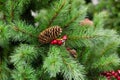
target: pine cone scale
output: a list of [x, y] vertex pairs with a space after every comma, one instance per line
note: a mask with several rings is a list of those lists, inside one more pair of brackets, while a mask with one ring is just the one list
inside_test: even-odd
[[40, 33], [39, 36], [39, 41], [44, 44], [51, 42], [52, 40], [57, 38], [61, 33], [62, 32], [62, 28], [61, 28], [58, 26], [55, 26], [48, 28]]

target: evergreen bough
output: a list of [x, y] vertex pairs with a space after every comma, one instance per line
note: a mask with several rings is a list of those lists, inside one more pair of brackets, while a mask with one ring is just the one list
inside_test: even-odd
[[[97, 79], [102, 80], [106, 79], [104, 77], [100, 76], [100, 73], [105, 71], [118, 69], [120, 61], [120, 60], [116, 51], [120, 43], [120, 39], [116, 32], [116, 31], [103, 28], [104, 21], [104, 17], [105, 13], [100, 13], [96, 15], [95, 15], [93, 20], [94, 24], [93, 26], [89, 25], [83, 26], [78, 23], [86, 17], [86, 12], [87, 8], [85, 7], [84, 2], [83, 0], [60, 0], [56, 1], [48, 0], [43, 1], [35, 0], [34, 1], [30, 0], [1, 0], [0, 3], [0, 13], [2, 13], [0, 23], [0, 80], [57, 80], [61, 79], [70, 80], [92, 80]], [[38, 35], [44, 30], [51, 26], [55, 26], [56, 25], [60, 25], [63, 30], [62, 34], [60, 35], [66, 35], [68, 36], [68, 40], [66, 40], [65, 44], [61, 45], [62, 46], [47, 44], [43, 44], [38, 41]], [[36, 10], [37, 15], [34, 18], [32, 22], [37, 23], [40, 25], [36, 26], [32, 23], [30, 23], [29, 17], [23, 17], [23, 15], [29, 15], [24, 13], [26, 11], [31, 9]], [[67, 50], [66, 48], [76, 49], [78, 58], [73, 58]], [[30, 5], [34, 5], [30, 7], [29, 8]]]

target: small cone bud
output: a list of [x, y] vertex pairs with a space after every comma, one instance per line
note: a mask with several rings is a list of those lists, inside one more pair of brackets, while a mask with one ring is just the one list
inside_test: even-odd
[[93, 21], [92, 21], [87, 18], [83, 20], [80, 22], [80, 25], [85, 26], [89, 25], [87, 26], [93, 26]]

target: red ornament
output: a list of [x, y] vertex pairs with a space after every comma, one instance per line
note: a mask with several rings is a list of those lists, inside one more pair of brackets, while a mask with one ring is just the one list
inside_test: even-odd
[[52, 41], [51, 42], [52, 45], [62, 45], [67, 39], [67, 35], [64, 35], [62, 38], [58, 39], [56, 39]]
[[64, 40], [67, 40], [67, 35], [65, 35], [61, 38]]
[[120, 70], [118, 70], [117, 71], [120, 75]]
[[62, 40], [58, 40], [58, 43], [56, 44], [61, 45], [63, 44]]
[[55, 43], [56, 45], [58, 41], [56, 40], [54, 40], [50, 43], [54, 45]]
[[57, 39], [55, 40], [54, 40], [50, 43], [53, 45], [61, 45], [66, 41], [61, 39]]
[[118, 75], [117, 80], [120, 80], [120, 76], [119, 77]]
[[108, 75], [107, 80], [110, 80], [112, 78], [109, 76]]
[[108, 79], [106, 80], [111, 80], [111, 78], [115, 78], [116, 80], [120, 80], [120, 70], [116, 70], [118, 71], [113, 71], [103, 72], [100, 74], [104, 76]]
[[116, 78], [118, 77], [118, 73], [114, 73], [116, 74], [112, 75]]
[[120, 76], [119, 77], [118, 75], [117, 80], [120, 80]]
[[114, 75], [115, 73], [115, 71], [111, 71], [111, 74]]
[[107, 78], [109, 76], [111, 76], [111, 74], [112, 73], [108, 72], [106, 74]]

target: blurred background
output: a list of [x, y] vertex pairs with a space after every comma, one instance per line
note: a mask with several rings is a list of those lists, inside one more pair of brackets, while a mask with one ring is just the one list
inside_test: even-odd
[[[101, 12], [105, 12], [106, 14], [104, 18], [105, 20], [104, 24], [104, 28], [108, 28], [116, 30], [118, 33], [119, 35], [120, 33], [120, 0], [86, 0], [86, 4], [88, 7], [88, 15], [90, 19], [92, 19], [94, 15], [100, 13]], [[120, 48], [119, 50], [120, 46], [118, 49], [118, 52], [120, 52]]]
[[103, 27], [108, 28], [116, 29], [119, 33], [120, 35], [120, 0], [86, 0], [86, 3], [88, 7], [88, 14], [90, 17], [91, 19], [93, 16], [93, 15], [103, 11], [106, 12], [106, 17], [105, 18], [106, 20], [104, 24], [106, 25]]

